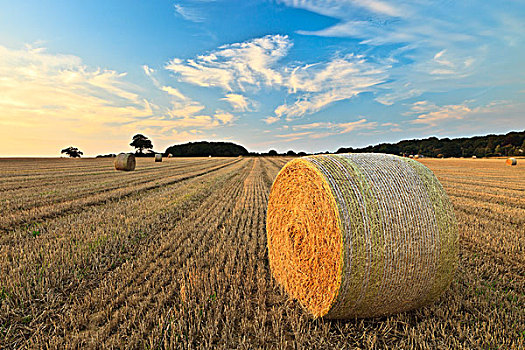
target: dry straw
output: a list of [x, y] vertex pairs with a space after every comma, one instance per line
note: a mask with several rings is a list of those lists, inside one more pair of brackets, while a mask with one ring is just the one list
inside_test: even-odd
[[268, 205], [267, 226], [268, 251], [272, 274], [292, 298], [297, 299], [313, 316], [338, 319], [387, 315], [416, 308], [436, 300], [450, 284], [457, 264], [457, 227], [451, 204], [441, 185], [432, 172], [419, 162], [406, 158], [382, 154], [340, 154], [303, 157], [290, 161], [279, 173], [272, 187]]
[[115, 167], [116, 170], [131, 171], [135, 170], [136, 162], [135, 157], [133, 154], [127, 153], [120, 153], [116, 158], [114, 163]]
[[157, 154], [159, 153], [155, 154], [155, 162], [162, 162], [162, 154]]
[[506, 160], [506, 164], [510, 166], [518, 165], [517, 164], [517, 160], [514, 158], [509, 158]]

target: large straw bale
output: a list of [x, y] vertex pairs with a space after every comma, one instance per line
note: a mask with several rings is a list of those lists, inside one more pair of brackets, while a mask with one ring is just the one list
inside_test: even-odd
[[128, 171], [132, 171], [135, 169], [136, 163], [135, 157], [133, 154], [129, 153], [121, 153], [117, 155], [117, 156], [114, 163], [116, 171], [117, 170]]
[[506, 160], [506, 164], [510, 166], [512, 166], [517, 165], [517, 161], [516, 158], [509, 158]]
[[406, 158], [382, 154], [340, 154], [311, 156], [291, 160], [281, 169], [272, 187], [268, 203], [267, 224], [268, 253], [272, 275], [293, 299], [297, 299], [313, 316], [338, 319], [382, 316], [413, 309], [436, 300], [451, 283], [457, 263], [457, 226], [451, 204], [441, 185], [432, 172], [419, 162]]
[[162, 158], [162, 154], [157, 153], [156, 155], [155, 153], [155, 162], [162, 162], [163, 156]]

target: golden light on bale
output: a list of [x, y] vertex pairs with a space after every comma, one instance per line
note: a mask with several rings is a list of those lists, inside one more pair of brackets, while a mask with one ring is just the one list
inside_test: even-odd
[[513, 166], [517, 165], [517, 159], [513, 158], [508, 158], [506, 161], [506, 165]]
[[159, 153], [155, 154], [155, 162], [162, 162], [163, 156], [162, 158], [162, 154], [157, 154]]
[[440, 183], [431, 171], [420, 163], [411, 159], [386, 154], [340, 154], [309, 156], [292, 160], [283, 167], [273, 184], [268, 202], [267, 225], [268, 255], [273, 276], [292, 298], [297, 299], [313, 316], [337, 319], [382, 316], [414, 309], [436, 300], [451, 283], [457, 263], [458, 232], [452, 206]]
[[472, 155], [472, 159], [476, 159], [478, 158], [474, 155], [473, 157]]
[[135, 170], [136, 164], [136, 160], [134, 155], [129, 153], [121, 153], [117, 155], [117, 156], [114, 163], [116, 171], [117, 170], [127, 171], [131, 171]]

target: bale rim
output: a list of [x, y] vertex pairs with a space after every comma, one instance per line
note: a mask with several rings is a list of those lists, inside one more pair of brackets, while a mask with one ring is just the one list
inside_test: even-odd
[[340, 319], [358, 317], [375, 317], [414, 309], [437, 299], [451, 282], [457, 263], [457, 227], [451, 204], [439, 182], [428, 168], [415, 160], [382, 154], [340, 154], [303, 157], [290, 161], [280, 171], [272, 187], [268, 203], [267, 226], [268, 253], [273, 276], [292, 298], [297, 299], [313, 316]]
[[116, 170], [127, 171], [131, 171], [135, 170], [136, 164], [136, 160], [134, 155], [130, 153], [119, 153], [114, 161], [114, 165]]

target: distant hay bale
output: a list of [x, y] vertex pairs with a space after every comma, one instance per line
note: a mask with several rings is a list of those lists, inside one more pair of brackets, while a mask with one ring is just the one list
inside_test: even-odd
[[415, 155], [414, 157], [415, 159], [419, 159], [421, 157], [419, 155]]
[[171, 154], [172, 153], [168, 154], [168, 156], [166, 157], [171, 158], [174, 156]]
[[444, 158], [444, 155], [443, 154], [439, 154], [438, 153], [437, 158]]
[[478, 158], [474, 155], [473, 157], [472, 155], [472, 159], [476, 159]]
[[121, 153], [117, 155], [117, 156], [114, 163], [115, 167], [116, 170], [129, 171], [133, 171], [135, 168], [136, 164], [136, 160], [134, 155], [130, 153]]
[[409, 158], [414, 158], [414, 155], [409, 155]]
[[506, 161], [506, 165], [513, 166], [517, 165], [517, 159], [513, 158], [508, 158]]
[[310, 156], [292, 160], [281, 169], [271, 189], [267, 214], [267, 237], [270, 266], [273, 276], [292, 298], [297, 299], [313, 316], [337, 319], [381, 316], [410, 310], [435, 301], [450, 284], [457, 264], [458, 236], [456, 223], [452, 206], [440, 183], [431, 171], [419, 162], [398, 156], [379, 154], [338, 154]]
[[163, 156], [162, 158], [162, 154], [157, 153], [156, 155], [155, 153], [155, 162], [162, 162]]

